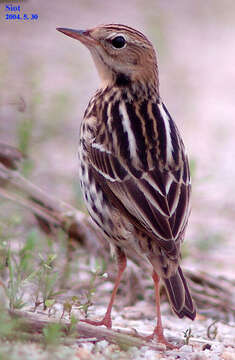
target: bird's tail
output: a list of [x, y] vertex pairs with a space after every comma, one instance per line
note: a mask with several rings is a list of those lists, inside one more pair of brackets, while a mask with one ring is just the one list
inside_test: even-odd
[[193, 302], [191, 296], [186, 280], [180, 267], [179, 266], [175, 274], [168, 278], [162, 278], [163, 281], [166, 288], [167, 292], [172, 308], [179, 318], [184, 318], [182, 317], [186, 316], [193, 320], [196, 315], [196, 310]]

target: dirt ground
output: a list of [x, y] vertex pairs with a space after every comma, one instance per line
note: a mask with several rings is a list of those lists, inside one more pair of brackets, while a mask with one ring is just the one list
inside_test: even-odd
[[[88, 51], [79, 43], [56, 31], [56, 27], [68, 27], [78, 29], [85, 29], [101, 23], [123, 23], [138, 29], [146, 34], [156, 46], [159, 64], [161, 95], [168, 109], [181, 131], [189, 156], [192, 172], [193, 188], [192, 211], [186, 237], [184, 268], [200, 270], [234, 279], [234, 261], [235, 247], [234, 242], [235, 194], [234, 189], [235, 169], [234, 165], [235, 153], [234, 137], [235, 131], [235, 104], [234, 100], [235, 68], [234, 62], [235, 36], [234, 17], [235, 3], [229, 0], [189, 1], [150, 0], [146, 3], [140, 0], [112, 2], [102, 0], [40, 1], [29, 0], [16, 3], [21, 6], [20, 14], [38, 14], [38, 20], [6, 20], [5, 3], [0, 2], [0, 141], [26, 149], [31, 162], [27, 174], [32, 181], [54, 196], [84, 209], [78, 187], [77, 168], [77, 150], [79, 125], [89, 99], [99, 85], [99, 79]], [[91, 344], [82, 350], [77, 348], [62, 351], [64, 357], [55, 354], [55, 358], [71, 358], [159, 359], [163, 358], [198, 359], [235, 359], [234, 345], [235, 341], [234, 322], [227, 324], [221, 322], [218, 326], [218, 335], [210, 350], [202, 351], [201, 344], [193, 348], [187, 344], [181, 353], [173, 352], [159, 355], [146, 349], [129, 349], [127, 353], [120, 352], [105, 343], [99, 343], [96, 358]], [[172, 336], [192, 326], [194, 335], [206, 339], [205, 330], [213, 319], [200, 318], [191, 325], [187, 320], [180, 320], [169, 314], [163, 318], [168, 335]], [[153, 320], [126, 318], [126, 309], [120, 314], [114, 312], [115, 326], [122, 327], [124, 322], [129, 327], [150, 331], [154, 324]], [[25, 350], [25, 345], [21, 349], [25, 355], [34, 352], [37, 359], [46, 358], [46, 353], [39, 355], [35, 347]], [[22, 123], [26, 123], [31, 128], [26, 141]], [[17, 350], [14, 344], [11, 359], [17, 358]], [[0, 196], [0, 219], [3, 213]], [[100, 314], [97, 306], [95, 313]]]

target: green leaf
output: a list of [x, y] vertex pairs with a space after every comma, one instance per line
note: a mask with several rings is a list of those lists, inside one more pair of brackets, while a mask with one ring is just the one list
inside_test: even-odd
[[45, 301], [45, 306], [49, 308], [51, 308], [55, 303], [55, 299], [48, 299], [46, 300]]

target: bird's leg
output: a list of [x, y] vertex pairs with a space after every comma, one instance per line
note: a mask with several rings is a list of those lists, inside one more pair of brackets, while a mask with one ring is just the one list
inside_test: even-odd
[[98, 321], [88, 320], [90, 319], [79, 320], [96, 326], [105, 325], [109, 330], [112, 326], [111, 314], [112, 308], [116, 295], [121, 279], [123, 273], [126, 267], [126, 257], [124, 253], [120, 249], [120, 252], [118, 248], [117, 253], [118, 273], [117, 278], [116, 278], [114, 287], [108, 306], [104, 317], [102, 320]]
[[169, 343], [164, 336], [163, 331], [161, 316], [160, 305], [160, 298], [159, 285], [160, 279], [156, 272], [154, 271], [153, 270], [152, 277], [154, 282], [155, 294], [156, 306], [157, 320], [157, 324], [152, 334], [145, 339], [150, 340], [152, 340], [156, 336], [159, 343], [165, 344], [166, 346], [167, 347], [171, 349], [178, 348], [172, 344]]

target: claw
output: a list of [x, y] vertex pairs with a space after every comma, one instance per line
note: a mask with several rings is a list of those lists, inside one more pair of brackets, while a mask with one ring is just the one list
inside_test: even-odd
[[105, 316], [102, 320], [98, 321], [86, 319], [79, 320], [81, 321], [95, 326], [100, 326], [104, 325], [105, 326], [109, 329], [113, 328], [112, 327], [112, 322], [111, 317], [107, 316], [107, 317]]

